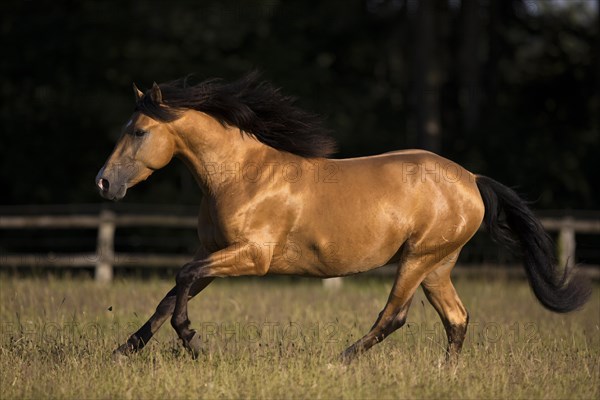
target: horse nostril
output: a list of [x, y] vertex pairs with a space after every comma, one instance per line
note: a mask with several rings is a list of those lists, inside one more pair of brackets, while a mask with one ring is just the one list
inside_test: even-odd
[[103, 178], [102, 178], [98, 180], [97, 185], [103, 192], [107, 192], [109, 190], [110, 184], [108, 180]]

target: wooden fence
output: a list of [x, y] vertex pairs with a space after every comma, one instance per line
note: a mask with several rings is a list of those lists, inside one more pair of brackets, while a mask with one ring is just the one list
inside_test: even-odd
[[[0, 216], [0, 230], [48, 229], [97, 229], [97, 240], [95, 252], [79, 254], [0, 254], [0, 267], [94, 267], [95, 271], [95, 279], [99, 282], [110, 282], [113, 277], [113, 268], [118, 267], [179, 267], [190, 260], [189, 255], [156, 254], [138, 254], [116, 253], [114, 243], [116, 229], [123, 227], [151, 227], [196, 229], [197, 220], [196, 216], [150, 215], [118, 214], [109, 210], [103, 210], [97, 215], [20, 215]], [[542, 218], [543, 225], [549, 231], [559, 233], [557, 243], [560, 263], [572, 265], [575, 259], [576, 247], [576, 234], [600, 234], [600, 220], [585, 220], [568, 217], [560, 218]], [[338, 286], [339, 280], [325, 280], [327, 286]]]

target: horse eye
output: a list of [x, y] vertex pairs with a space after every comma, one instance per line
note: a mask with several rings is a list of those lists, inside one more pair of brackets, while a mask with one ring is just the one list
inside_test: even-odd
[[141, 137], [145, 135], [146, 133], [146, 131], [142, 130], [135, 130], [133, 134], [137, 137]]

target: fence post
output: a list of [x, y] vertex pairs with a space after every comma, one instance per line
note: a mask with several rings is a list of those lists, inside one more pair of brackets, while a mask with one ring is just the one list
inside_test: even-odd
[[341, 277], [335, 277], [331, 278], [323, 279], [323, 287], [330, 290], [337, 290], [341, 288], [343, 283], [343, 281]]
[[96, 254], [97, 261], [95, 269], [95, 280], [100, 283], [108, 283], [112, 281], [113, 275], [114, 247], [115, 217], [114, 212], [107, 210], [101, 210], [98, 231]]
[[569, 268], [573, 266], [575, 262], [576, 241], [572, 218], [568, 217], [564, 219], [564, 220], [559, 232], [558, 241], [558, 257], [560, 266], [565, 266]]

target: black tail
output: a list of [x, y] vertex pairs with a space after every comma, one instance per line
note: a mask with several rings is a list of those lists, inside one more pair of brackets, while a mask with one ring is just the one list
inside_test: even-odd
[[476, 180], [485, 208], [484, 222], [494, 240], [508, 246], [519, 244], [521, 248], [525, 270], [534, 293], [543, 306], [552, 311], [562, 313], [569, 312], [581, 307], [589, 298], [591, 291], [588, 281], [576, 271], [565, 268], [563, 272], [557, 269], [553, 243], [539, 221], [533, 214], [524, 201], [511, 189], [485, 176], [477, 176]]

